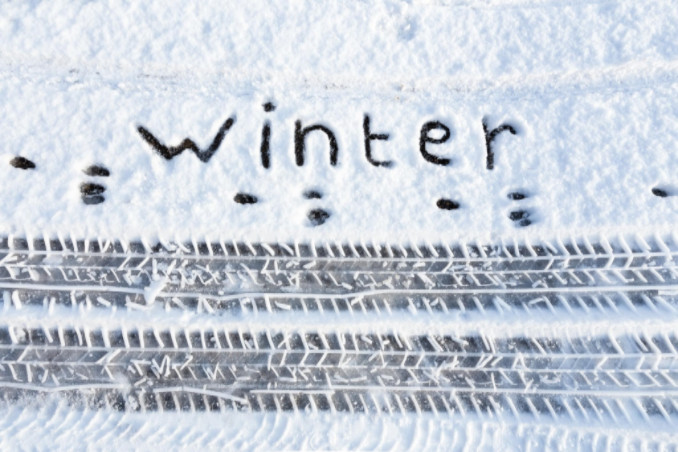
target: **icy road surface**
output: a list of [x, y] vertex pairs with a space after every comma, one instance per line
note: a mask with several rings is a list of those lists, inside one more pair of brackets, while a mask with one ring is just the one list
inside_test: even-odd
[[[538, 445], [564, 449], [573, 447], [610, 449], [626, 443], [634, 448], [653, 448], [673, 442], [678, 420], [678, 349], [676, 240], [635, 240], [557, 242], [526, 246], [508, 243], [493, 247], [472, 245], [428, 247], [278, 244], [236, 243], [142, 243], [4, 239], [0, 245], [0, 286], [5, 290], [0, 329], [0, 385], [8, 432], [33, 432], [37, 427], [49, 435], [76, 435], [98, 441], [123, 429], [141, 444], [156, 442], [189, 448], [199, 444], [245, 448], [278, 444], [296, 448], [410, 448], [485, 445], [494, 447]], [[362, 429], [337, 439], [330, 436], [366, 418], [375, 429], [372, 437]], [[247, 438], [230, 430], [213, 431], [221, 418], [255, 434]], [[73, 424], [36, 421], [72, 409]], [[168, 422], [164, 431], [149, 426]], [[431, 435], [446, 437], [442, 445]], [[7, 445], [17, 439], [6, 433]], [[651, 441], [640, 434], [652, 431]]]

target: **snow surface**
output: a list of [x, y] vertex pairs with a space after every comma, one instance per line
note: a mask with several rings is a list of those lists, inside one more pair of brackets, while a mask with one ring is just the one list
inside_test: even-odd
[[536, 450], [635, 450], [669, 450], [678, 439], [674, 431], [658, 431], [649, 435], [613, 426], [608, 428], [590, 427], [569, 428], [549, 421], [540, 424], [499, 422], [489, 419], [469, 419], [464, 423], [428, 414], [417, 416], [375, 416], [336, 414], [319, 414], [311, 416], [304, 414], [227, 413], [221, 415], [166, 413], [150, 416], [140, 413], [121, 413], [87, 410], [74, 412], [64, 405], [48, 399], [41, 407], [22, 407], [0, 410], [0, 440], [5, 448], [19, 450], [52, 450], [183, 450], [189, 451], [198, 450], [399, 450], [403, 451], [442, 450], [496, 450], [511, 451]]
[[[270, 0], [181, 2], [176, 0], [120, 1], [32, 1], [3, 3], [0, 15], [0, 233], [30, 236], [182, 240], [439, 242], [475, 241], [487, 243], [507, 237], [530, 241], [566, 236], [670, 233], [678, 222], [678, 152], [678, 9], [672, 0], [511, 0], [313, 1], [275, 2]], [[571, 446], [651, 448], [678, 440], [668, 431], [650, 437], [639, 432], [597, 429], [565, 434], [559, 443], [557, 426], [517, 426], [484, 420], [457, 425], [428, 417], [370, 418], [340, 416], [234, 415], [228, 417], [128, 414], [70, 411], [55, 402], [38, 408], [4, 408], [0, 442], [5, 447], [52, 448], [50, 437], [109, 445], [220, 448], [229, 441], [232, 448], [281, 448], [447, 449], [462, 444], [481, 447]], [[177, 145], [188, 136], [205, 149], [228, 117], [237, 118], [215, 155], [204, 163], [188, 150], [168, 162], [155, 152], [136, 130], [141, 124], [166, 144]], [[308, 135], [305, 166], [295, 164], [294, 129], [297, 119], [305, 125], [324, 124], [336, 134], [339, 149], [337, 166], [330, 165], [328, 144], [321, 131]], [[452, 129], [449, 141], [426, 149], [452, 161], [450, 166], [437, 166], [423, 159], [418, 146], [422, 124], [438, 120]], [[388, 141], [371, 141], [375, 159], [395, 162], [391, 168], [370, 166], [364, 155], [363, 115], [370, 114], [372, 133], [391, 135]], [[494, 141], [495, 169], [487, 170], [483, 117], [491, 128], [510, 123], [518, 134], [503, 133]], [[84, 205], [79, 189], [82, 182], [102, 183], [106, 188], [102, 205]], [[263, 123], [271, 121], [271, 169], [261, 167], [259, 151]], [[529, 209], [533, 223], [521, 229], [507, 217], [515, 209]], [[331, 213], [326, 223], [313, 228], [306, 215], [317, 207]], [[109, 178], [86, 176], [82, 170], [96, 163], [111, 171]], [[35, 162], [36, 169], [21, 170], [8, 164], [18, 155]], [[255, 195], [259, 203], [245, 206], [232, 201], [237, 192]], [[435, 203], [442, 197], [459, 202], [459, 210], [440, 210]], [[601, 332], [615, 327], [596, 317], [589, 326]], [[529, 196], [523, 201], [510, 201], [506, 194], [519, 191]], [[304, 199], [304, 190], [321, 191], [322, 199]], [[543, 328], [569, 330], [565, 323], [554, 321]], [[651, 193], [657, 186], [672, 196], [662, 198]], [[261, 106], [270, 100], [277, 108], [268, 114]], [[106, 322], [91, 315], [82, 322]], [[481, 328], [459, 320], [458, 327]], [[675, 329], [671, 318], [662, 327]]]
[[[678, 154], [672, 151], [678, 137], [676, 83], [678, 47], [678, 14], [673, 1], [477, 1], [362, 2], [302, 1], [287, 4], [263, 1], [182, 3], [178, 2], [21, 2], [6, 4], [0, 22], [0, 87], [4, 161], [19, 155], [36, 162], [36, 170], [19, 170], [7, 164], [0, 166], [1, 231], [30, 235], [186, 239], [219, 238], [276, 241], [301, 239], [449, 241], [668, 231], [676, 224], [678, 198], [653, 196], [652, 187], [674, 189]], [[188, 151], [167, 162], [135, 130], [141, 124], [167, 144], [177, 145], [188, 136], [206, 148], [226, 118], [238, 117], [213, 158], [205, 164]], [[302, 168], [294, 163], [294, 121], [307, 125], [322, 123], [336, 132], [339, 149], [337, 166], [330, 166], [327, 140], [320, 131], [308, 136], [306, 162]], [[419, 154], [420, 126], [435, 119], [449, 125], [452, 137], [443, 145], [428, 144], [428, 151], [453, 160], [449, 166], [432, 165]], [[491, 128], [510, 122], [519, 134], [502, 133], [494, 142], [496, 167], [487, 171], [482, 120], [486, 115]], [[392, 168], [370, 166], [364, 155], [362, 120], [369, 113], [372, 133], [389, 133], [390, 140], [371, 142], [375, 159], [395, 161]], [[106, 202], [87, 206], [79, 199], [81, 182], [104, 183]], [[259, 155], [262, 124], [271, 121], [271, 169], [263, 169]], [[527, 207], [534, 224], [520, 229], [508, 218], [509, 210]], [[306, 214], [315, 207], [332, 213], [326, 224], [312, 228]], [[86, 177], [81, 170], [97, 162], [112, 171], [108, 179]], [[232, 198], [240, 191], [259, 197], [256, 205], [237, 205]], [[446, 212], [435, 205], [440, 197], [458, 201], [460, 209]], [[519, 203], [508, 201], [507, 193], [519, 189], [530, 196]], [[322, 200], [305, 200], [301, 194], [310, 188], [323, 192]], [[260, 105], [270, 100], [278, 109], [267, 114]]]

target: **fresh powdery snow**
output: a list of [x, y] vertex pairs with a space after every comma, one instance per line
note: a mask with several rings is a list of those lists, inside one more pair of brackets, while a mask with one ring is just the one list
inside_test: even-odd
[[[0, 324], [0, 448], [5, 449], [350, 449], [538, 449], [651, 450], [678, 445], [678, 339], [678, 273], [673, 268], [678, 247], [678, 7], [673, 0], [553, 0], [195, 1], [33, 0], [6, 2], [0, 7], [0, 283], [4, 304]], [[266, 355], [262, 343], [286, 350]]]
[[[670, 195], [678, 193], [675, 76], [678, 66], [678, 22], [672, 1], [468, 1], [414, 2], [201, 2], [195, 5], [165, 2], [13, 2], [4, 6], [0, 21], [3, 154], [8, 162], [0, 168], [0, 225], [6, 233], [37, 235], [71, 234], [80, 237], [214, 238], [280, 241], [311, 238], [360, 241], [493, 239], [497, 237], [552, 237], [556, 235], [670, 231], [676, 223], [678, 198], [653, 196], [652, 189], [659, 186]], [[138, 133], [140, 125], [167, 146], [178, 146], [189, 136], [201, 150], [207, 149], [228, 117], [235, 120], [211, 158], [202, 161], [189, 149], [167, 161]], [[305, 127], [322, 124], [336, 137], [336, 164], [331, 164], [329, 138], [319, 129], [306, 135], [303, 166], [295, 160], [295, 121]], [[519, 228], [507, 215], [517, 205], [506, 198], [514, 190], [530, 196], [519, 205], [530, 211], [530, 228]], [[80, 184], [105, 181], [104, 203], [86, 206], [81, 198]], [[489, 129], [511, 124], [517, 134], [504, 131], [493, 139], [494, 169], [488, 169], [483, 117]], [[370, 133], [389, 136], [369, 141], [373, 160], [393, 164], [375, 167], [366, 159], [364, 116], [370, 116]], [[420, 152], [422, 129], [428, 122], [444, 125], [428, 131], [425, 150], [448, 164], [430, 163]], [[262, 127], [270, 123], [269, 168], [261, 160]], [[95, 163], [111, 171], [107, 179], [88, 177], [82, 171]], [[330, 215], [321, 227], [313, 227], [307, 214], [317, 207]], [[35, 170], [20, 170], [8, 164], [15, 155], [34, 161]], [[243, 205], [233, 201], [238, 192], [256, 196], [257, 204]], [[439, 209], [437, 200], [450, 199], [460, 206], [455, 210]], [[307, 201], [303, 192], [316, 189], [323, 198]]]

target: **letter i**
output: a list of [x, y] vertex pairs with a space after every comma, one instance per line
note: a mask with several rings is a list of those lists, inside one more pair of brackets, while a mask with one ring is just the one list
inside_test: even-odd
[[[262, 166], [267, 170], [270, 166], [270, 145], [271, 125], [270, 121], [266, 120], [263, 126], [262, 131], [262, 139], [261, 144], [260, 151]], [[268, 113], [275, 110], [276, 106], [270, 102], [263, 104], [264, 111]]]

